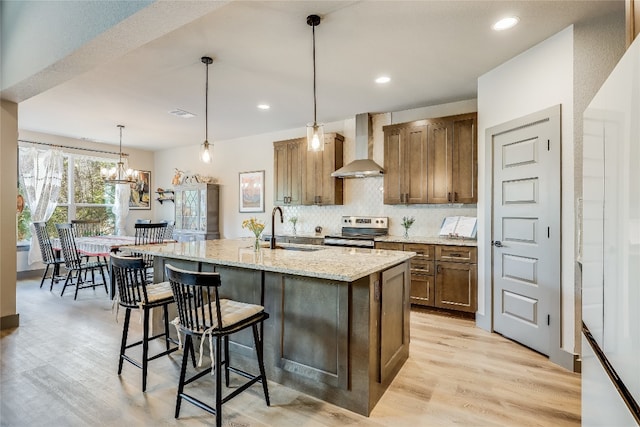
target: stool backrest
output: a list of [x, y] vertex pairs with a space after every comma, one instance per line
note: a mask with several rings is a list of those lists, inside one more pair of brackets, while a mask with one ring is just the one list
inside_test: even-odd
[[[163, 242], [167, 223], [161, 222], [163, 223], [138, 223], [134, 224], [135, 234], [135, 244], [139, 245], [161, 243]], [[142, 257], [148, 267], [153, 264], [153, 255], [133, 253], [133, 255]]]
[[110, 256], [113, 278], [117, 284], [119, 303], [123, 306], [133, 308], [139, 307], [140, 303], [147, 303], [148, 299], [146, 291], [145, 280], [146, 270], [144, 260], [140, 257], [125, 257], [114, 255]]
[[85, 237], [96, 236], [101, 234], [101, 220], [71, 220], [72, 227], [73, 231], [75, 237]]
[[70, 269], [79, 269], [82, 263], [81, 257], [77, 250], [73, 228], [71, 223], [64, 223], [62, 224], [55, 224], [59, 237], [63, 255], [65, 262], [65, 266]]
[[201, 333], [213, 326], [222, 330], [222, 319], [218, 289], [221, 284], [219, 273], [209, 272], [196, 272], [179, 269], [166, 263], [165, 270], [167, 278], [170, 283], [176, 304], [181, 328], [186, 333]]
[[46, 264], [51, 264], [57, 261], [51, 242], [48, 232], [46, 228], [46, 222], [34, 222], [33, 224], [35, 229], [38, 242], [42, 256], [43, 262]]

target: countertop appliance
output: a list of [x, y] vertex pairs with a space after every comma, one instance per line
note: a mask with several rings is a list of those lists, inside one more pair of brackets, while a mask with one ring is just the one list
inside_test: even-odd
[[335, 235], [328, 235], [324, 237], [324, 245], [333, 246], [372, 248], [375, 246], [375, 237], [388, 235], [388, 217], [350, 216], [342, 216], [341, 221], [342, 228], [341, 234]]
[[640, 36], [630, 47], [597, 93], [584, 113], [583, 182], [583, 208], [577, 226], [582, 218], [582, 244], [578, 265], [582, 267], [582, 426], [629, 426], [640, 425], [640, 185], [639, 174], [640, 164]]

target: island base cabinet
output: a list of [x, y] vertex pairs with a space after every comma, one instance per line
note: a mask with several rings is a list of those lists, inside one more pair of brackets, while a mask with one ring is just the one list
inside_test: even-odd
[[[408, 261], [351, 282], [345, 282], [219, 265], [202, 262], [156, 256], [154, 260], [154, 282], [166, 281], [165, 266], [169, 264], [185, 270], [219, 272], [221, 277], [220, 297], [264, 306], [269, 316], [262, 328], [264, 364], [268, 380], [278, 383], [363, 415], [368, 416], [408, 358], [410, 329], [409, 316], [410, 265]], [[251, 331], [247, 330], [229, 337], [230, 365], [251, 372], [256, 371], [256, 357]], [[162, 331], [162, 312], [159, 308], [153, 312], [153, 331]], [[176, 317], [175, 307], [171, 307], [170, 320]], [[172, 327], [171, 336], [176, 333]]]
[[476, 311], [477, 291], [477, 268], [476, 264], [449, 262], [438, 262], [436, 273], [436, 300], [435, 305], [436, 307], [449, 309], [473, 313]]

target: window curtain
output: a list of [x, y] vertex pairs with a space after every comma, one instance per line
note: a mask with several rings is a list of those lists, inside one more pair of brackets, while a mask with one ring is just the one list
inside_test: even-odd
[[116, 234], [122, 236], [126, 235], [126, 222], [129, 211], [129, 202], [131, 191], [130, 184], [115, 184], [115, 202], [112, 211], [116, 217]]
[[[63, 158], [62, 151], [54, 149], [44, 151], [31, 147], [27, 148], [19, 147], [19, 176], [25, 192], [25, 201], [31, 212], [31, 218], [33, 222], [48, 221], [51, 217], [56, 207], [61, 187], [63, 172]], [[42, 260], [37, 240], [37, 236], [33, 224], [31, 224], [31, 243], [27, 261], [31, 264]]]

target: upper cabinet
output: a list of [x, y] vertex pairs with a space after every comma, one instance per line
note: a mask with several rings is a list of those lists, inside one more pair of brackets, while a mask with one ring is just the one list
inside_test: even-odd
[[428, 161], [427, 165], [428, 175], [428, 203], [477, 203], [477, 162], [476, 113], [462, 115], [430, 120], [428, 135]]
[[384, 180], [384, 204], [408, 204], [427, 203], [427, 126], [423, 123], [415, 122], [407, 124], [388, 126], [384, 127], [384, 167], [385, 171]]
[[[303, 181], [303, 205], [343, 205], [343, 179], [331, 177], [331, 173], [343, 166], [343, 145], [344, 137], [335, 133], [325, 134], [325, 141], [324, 150], [319, 152], [306, 151], [305, 177]], [[306, 139], [303, 139], [303, 147], [306, 147]]]
[[469, 204], [477, 202], [477, 142], [476, 113], [430, 119], [384, 127], [385, 174], [384, 179], [385, 191], [384, 204], [465, 203]]
[[325, 141], [324, 152], [308, 152], [306, 148], [306, 138], [301, 138], [274, 142], [274, 205], [334, 205], [343, 203], [343, 180], [331, 177], [331, 173], [343, 166], [343, 137], [335, 133], [325, 134]]
[[299, 205], [302, 201], [302, 180], [304, 168], [303, 156], [306, 145], [306, 141], [302, 139], [295, 139], [290, 140], [274, 142], [274, 205]]

